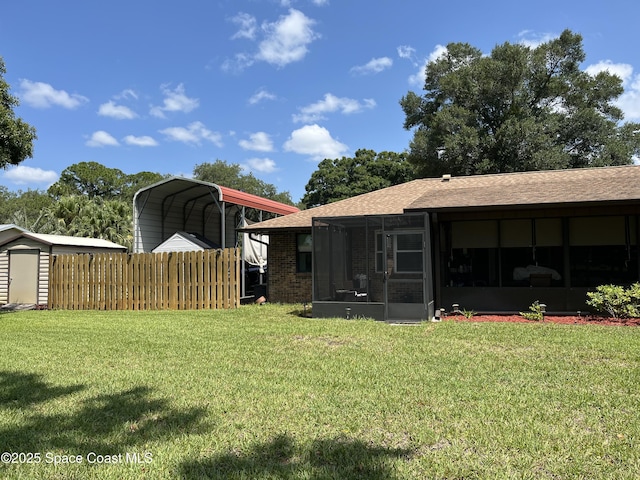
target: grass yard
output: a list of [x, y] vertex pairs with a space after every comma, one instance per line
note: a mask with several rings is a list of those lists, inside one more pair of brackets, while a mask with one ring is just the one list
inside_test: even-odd
[[0, 465], [0, 478], [76, 478], [125, 479], [144, 478], [405, 479], [543, 478], [638, 479], [640, 470], [640, 328], [571, 325], [449, 322], [411, 326], [394, 326], [372, 321], [304, 319], [296, 315], [301, 306], [283, 305], [249, 306], [233, 311], [158, 312], [94, 312], [32, 311], [0, 315], [0, 452], [11, 452]]

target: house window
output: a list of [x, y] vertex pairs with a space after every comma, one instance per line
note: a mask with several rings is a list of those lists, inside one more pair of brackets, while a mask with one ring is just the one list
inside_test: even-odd
[[395, 259], [396, 271], [399, 273], [414, 273], [423, 271], [423, 262], [422, 233], [408, 233], [395, 235]]
[[296, 234], [296, 241], [297, 245], [296, 250], [296, 271], [299, 273], [308, 273], [312, 271], [312, 234]]
[[375, 237], [375, 264], [376, 272], [382, 272], [384, 263], [383, 246], [383, 238], [382, 234], [378, 232]]
[[[393, 252], [389, 251], [389, 258], [392, 252], [395, 266], [394, 272], [398, 273], [418, 273], [423, 271], [423, 240], [422, 233], [395, 233], [391, 235], [393, 239]], [[376, 269], [377, 272], [382, 272], [385, 264], [385, 243], [382, 233], [376, 233], [376, 243], [375, 247]], [[391, 248], [391, 243], [387, 246]]]

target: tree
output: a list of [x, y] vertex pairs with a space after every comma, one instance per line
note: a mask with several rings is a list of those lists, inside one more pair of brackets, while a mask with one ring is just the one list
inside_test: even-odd
[[377, 153], [372, 150], [361, 149], [355, 152], [355, 157], [343, 157], [339, 159], [326, 159], [321, 162], [305, 187], [306, 192], [302, 199], [305, 209], [329, 203], [406, 182], [415, 178], [412, 166], [407, 160], [405, 153], [383, 152]]
[[0, 223], [8, 223], [17, 225], [31, 231], [37, 231], [38, 228], [43, 218], [43, 211], [53, 203], [53, 200], [46, 192], [38, 190], [31, 190], [14, 192], [10, 192], [4, 187], [0, 187]]
[[399, 101], [406, 116], [404, 124], [405, 129], [415, 129], [408, 158], [416, 167], [420, 176], [439, 176], [446, 173], [458, 175], [628, 164], [640, 151], [640, 124], [621, 124], [624, 113], [612, 103], [623, 91], [621, 79], [604, 71], [594, 76], [580, 70], [580, 65], [585, 59], [581, 36], [566, 30], [559, 37], [535, 48], [507, 43], [495, 47], [489, 56], [484, 56], [480, 50], [464, 43], [449, 44], [444, 55], [426, 65], [425, 94], [420, 96], [411, 91]]
[[33, 142], [37, 138], [35, 128], [31, 126], [19, 118], [15, 118], [14, 107], [19, 105], [18, 99], [10, 94], [10, 88], [8, 83], [3, 79], [6, 72], [5, 64], [1, 56], [0, 58], [0, 168], [5, 168], [9, 165], [17, 165], [26, 159], [32, 157], [33, 153]]
[[43, 220], [37, 232], [44, 233], [104, 239], [126, 246], [130, 248], [132, 244], [132, 207], [131, 203], [113, 199], [105, 200], [99, 197], [90, 198], [83, 195], [69, 195], [61, 198], [43, 211]]
[[230, 164], [225, 161], [217, 160], [213, 163], [203, 163], [195, 166], [193, 172], [194, 177], [198, 180], [214, 183], [218, 185], [238, 190], [283, 203], [293, 205], [289, 191], [278, 192], [276, 187], [257, 178], [252, 173], [246, 174], [242, 174], [242, 167], [238, 164]]
[[134, 195], [139, 189], [165, 178], [162, 174], [150, 172], [141, 172], [134, 174], [127, 174], [116, 168], [110, 168], [93, 161], [88, 162], [80, 162], [72, 165], [63, 170], [58, 181], [47, 190], [52, 197], [59, 199], [65, 196], [74, 195], [85, 195], [90, 198], [113, 199], [118, 199], [125, 202], [131, 203]]

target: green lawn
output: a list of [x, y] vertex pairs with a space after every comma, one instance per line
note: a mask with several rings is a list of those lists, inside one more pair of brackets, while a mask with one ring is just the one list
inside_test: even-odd
[[[581, 478], [640, 479], [640, 328], [567, 325], [447, 322], [414, 326], [392, 326], [380, 322], [308, 319], [297, 316], [300, 305], [246, 306], [234, 311], [152, 312], [86, 312], [32, 311], [0, 315], [0, 451], [15, 452], [16, 463], [0, 464], [0, 478], [189, 478], [366, 479]], [[80, 459], [81, 464], [54, 463]]]

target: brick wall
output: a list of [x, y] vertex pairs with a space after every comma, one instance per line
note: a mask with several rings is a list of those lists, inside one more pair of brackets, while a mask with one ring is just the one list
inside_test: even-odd
[[268, 302], [297, 303], [312, 302], [312, 273], [296, 273], [296, 233], [310, 233], [310, 229], [308, 232], [287, 232], [269, 233], [268, 281]]

